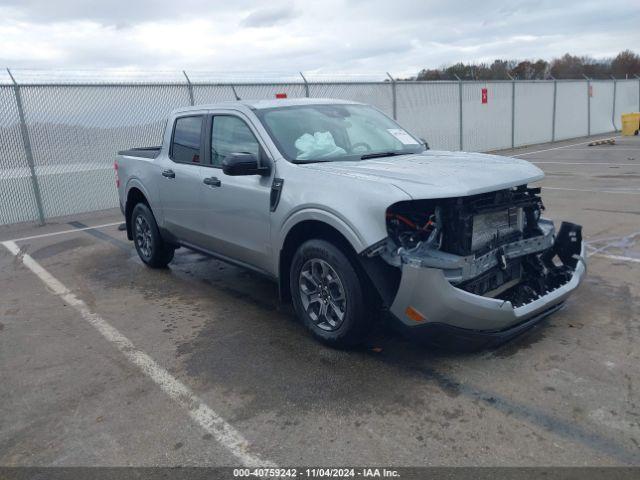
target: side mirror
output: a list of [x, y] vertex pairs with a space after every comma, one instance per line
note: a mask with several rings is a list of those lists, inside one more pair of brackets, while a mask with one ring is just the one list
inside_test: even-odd
[[258, 175], [267, 175], [271, 172], [269, 167], [260, 167], [257, 157], [253, 154], [249, 153], [232, 153], [224, 158], [222, 165], [222, 170], [226, 175], [235, 176]]
[[425, 139], [421, 138], [420, 139], [420, 140], [423, 144], [424, 145], [426, 150], [430, 150], [430, 147], [428, 143]]

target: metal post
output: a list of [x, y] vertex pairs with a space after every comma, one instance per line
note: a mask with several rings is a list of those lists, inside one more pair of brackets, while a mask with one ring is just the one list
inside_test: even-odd
[[588, 114], [587, 117], [588, 129], [587, 136], [591, 136], [591, 89], [590, 78], [583, 74], [583, 75], [587, 82], [587, 110]]
[[516, 83], [514, 78], [508, 73], [507, 74], [512, 81], [512, 88], [511, 123], [511, 148], [515, 148], [515, 100], [516, 96], [515, 93]]
[[236, 101], [242, 100], [241, 99], [238, 95], [236, 91], [235, 87], [232, 83], [230, 86], [234, 95]]
[[190, 100], [190, 105], [194, 107], [194, 100], [193, 89], [192, 84], [186, 72], [186, 71], [183, 70], [183, 74], [185, 77], [187, 82], [187, 86]]
[[39, 225], [45, 225], [43, 205], [40, 188], [35, 169], [34, 160], [23, 107], [21, 96], [20, 88], [8, 67], [7, 71], [13, 83], [20, 124], [21, 133], [27, 161], [30, 173], [34, 195], [38, 211]]
[[613, 80], [613, 95], [612, 116], [612, 125], [615, 133], [616, 132], [618, 131], [615, 124], [615, 119], [616, 101], [617, 85], [617, 81], [615, 77], [611, 76]]
[[302, 78], [304, 83], [305, 89], [306, 98], [308, 98], [310, 97], [310, 93], [309, 86], [307, 80], [301, 71], [299, 73]]
[[638, 110], [640, 113], [640, 76], [636, 74], [635, 73], [635, 78], [639, 79], [638, 80]]
[[557, 81], [556, 79], [552, 77], [553, 79], [553, 100], [552, 123], [552, 140], [550, 141], [554, 142], [555, 140], [556, 123], [557, 107]]
[[458, 81], [459, 91], [459, 148], [461, 152], [463, 149], [463, 91], [462, 80], [458, 76], [454, 74], [454, 75]]
[[396, 121], [397, 119], [397, 99], [396, 82], [393, 77], [388, 73], [390, 72], [386, 72], [386, 73], [389, 78], [391, 82], [392, 88], [392, 107], [393, 117]]

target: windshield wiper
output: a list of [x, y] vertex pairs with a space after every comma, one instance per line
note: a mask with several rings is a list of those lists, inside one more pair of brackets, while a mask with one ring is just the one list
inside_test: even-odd
[[309, 160], [292, 160], [291, 162], [295, 164], [302, 164], [319, 163], [323, 163], [337, 161], [336, 159], [311, 159]]
[[362, 160], [376, 158], [388, 157], [401, 155], [405, 155], [409, 154], [406, 152], [402, 152], [392, 151], [390, 152], [379, 152], [367, 154], [362, 155], [360, 158]]

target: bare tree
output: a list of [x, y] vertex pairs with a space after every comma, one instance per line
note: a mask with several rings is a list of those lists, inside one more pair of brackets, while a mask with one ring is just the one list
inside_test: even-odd
[[523, 80], [541, 80], [552, 76], [556, 78], [571, 78], [582, 79], [584, 75], [595, 78], [601, 78], [613, 75], [617, 77], [632, 77], [640, 74], [640, 55], [628, 50], [620, 52], [615, 58], [594, 59], [588, 56], [575, 56], [568, 53], [549, 62], [543, 59], [522, 61], [497, 59], [491, 63], [467, 64], [461, 62], [451, 65], [433, 69], [422, 69], [417, 76], [405, 80], [453, 80], [457, 78], [468, 80], [491, 80], [506, 79], [510, 77]]
[[629, 50], [622, 51], [611, 61], [611, 73], [617, 76], [632, 77], [636, 75], [640, 75], [640, 56]]

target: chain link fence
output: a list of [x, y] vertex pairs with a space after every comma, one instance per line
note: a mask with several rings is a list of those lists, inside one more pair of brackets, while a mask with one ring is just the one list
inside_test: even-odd
[[64, 79], [53, 80], [45, 72], [29, 76], [7, 71], [0, 74], [0, 225], [34, 220], [43, 223], [51, 217], [111, 208], [118, 205], [112, 167], [116, 151], [136, 146], [159, 145], [166, 118], [171, 110], [181, 106], [230, 100], [272, 98], [278, 93], [286, 93], [288, 97], [337, 98], [372, 104], [397, 120], [407, 129], [428, 141], [432, 149], [479, 151], [488, 151], [610, 132], [621, 129], [620, 114], [640, 110], [640, 80], [620, 80], [478, 81], [400, 82], [389, 79], [381, 81], [331, 81], [310, 79], [305, 74], [287, 81], [214, 82], [197, 73], [176, 72], [167, 79], [150, 81], [143, 78], [99, 82], [81, 78], [71, 82]]

